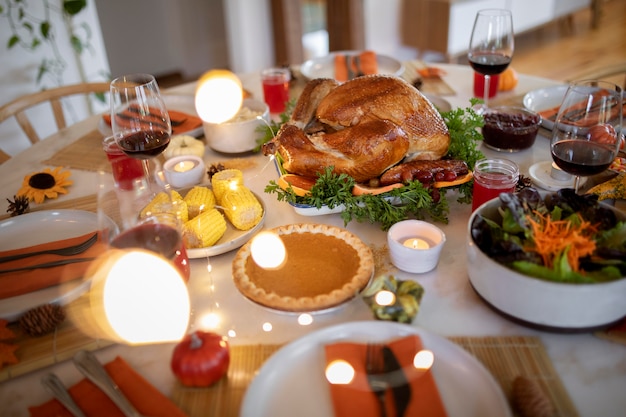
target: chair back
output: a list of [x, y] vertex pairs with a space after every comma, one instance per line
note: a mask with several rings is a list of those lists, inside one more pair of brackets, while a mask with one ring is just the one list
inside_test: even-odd
[[95, 83], [85, 83], [69, 85], [45, 90], [20, 97], [0, 107], [0, 123], [14, 116], [17, 122], [32, 144], [37, 143], [40, 139], [31, 119], [27, 114], [27, 110], [42, 103], [49, 102], [55, 122], [57, 131], [67, 127], [67, 123], [62, 99], [67, 97], [81, 95], [85, 96], [95, 93], [108, 93], [110, 85], [108, 82], [99, 82]]

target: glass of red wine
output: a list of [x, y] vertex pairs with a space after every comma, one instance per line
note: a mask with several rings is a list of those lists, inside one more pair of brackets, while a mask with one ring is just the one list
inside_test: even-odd
[[491, 76], [502, 73], [508, 66], [512, 59], [514, 48], [514, 34], [511, 11], [503, 9], [485, 9], [478, 12], [475, 19], [471, 36], [468, 54], [469, 63], [474, 70], [484, 76], [483, 110], [487, 108]]
[[[188, 259], [182, 236], [182, 219], [178, 214], [183, 209], [182, 202], [175, 197], [173, 191], [164, 180], [164, 176], [160, 164], [156, 163], [157, 167], [154, 172], [155, 181], [150, 185], [140, 178], [133, 182], [131, 187], [120, 188], [116, 186], [111, 175], [105, 172], [100, 172], [99, 176], [98, 203], [98, 212], [100, 231], [111, 247], [121, 249], [141, 249], [150, 251], [160, 255], [172, 262], [186, 282], [189, 278], [190, 268]], [[109, 226], [114, 223], [118, 229], [112, 230]]]
[[171, 123], [169, 115], [155, 78], [149, 74], [138, 73], [119, 77], [113, 80], [110, 85], [111, 101], [111, 126], [116, 142], [121, 150], [129, 156], [143, 161], [145, 177], [150, 180], [149, 160], [161, 154], [167, 147], [170, 141], [171, 131]]
[[551, 143], [551, 152], [553, 160], [562, 170], [575, 176], [574, 189], [578, 192], [581, 176], [592, 176], [600, 173], [607, 169], [614, 160], [623, 142], [622, 122], [624, 109], [622, 88], [610, 82], [591, 80], [586, 80], [571, 84], [566, 92], [561, 105], [554, 121]]

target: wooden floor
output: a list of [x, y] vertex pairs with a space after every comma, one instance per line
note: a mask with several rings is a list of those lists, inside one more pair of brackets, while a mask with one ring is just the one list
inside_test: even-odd
[[[517, 36], [514, 55], [511, 66], [521, 73], [539, 76], [564, 81], [568, 81], [581, 78], [591, 71], [619, 63], [626, 63], [626, 0], [603, 0], [599, 25], [597, 29], [591, 29], [591, 12], [586, 10], [573, 14], [570, 26], [566, 19], [552, 23], [534, 31]], [[609, 79], [623, 85], [624, 75]]]

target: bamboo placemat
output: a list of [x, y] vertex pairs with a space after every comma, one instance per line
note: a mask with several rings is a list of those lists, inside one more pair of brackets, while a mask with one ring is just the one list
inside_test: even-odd
[[[526, 376], [540, 383], [555, 406], [556, 416], [576, 417], [578, 415], [569, 396], [555, 371], [539, 338], [522, 336], [512, 336], [510, 337], [450, 337], [449, 339], [463, 348], [476, 357], [490, 371], [502, 388], [505, 395], [510, 398], [512, 381], [518, 376]], [[248, 385], [253, 380], [264, 361], [280, 348], [280, 345], [231, 346], [231, 362], [227, 377], [210, 388], [186, 388], [180, 385], [175, 386], [171, 399], [191, 417], [212, 416], [238, 416], [242, 400]]]
[[[96, 212], [97, 210], [97, 197], [94, 195], [89, 195], [75, 199], [58, 201], [47, 203], [44, 205], [32, 206], [29, 208], [29, 212], [34, 212], [44, 210], [69, 209], [82, 210]], [[10, 214], [0, 214], [0, 221], [10, 217]]]
[[91, 171], [103, 170], [107, 172], [111, 172], [111, 167], [102, 148], [102, 143], [103, 135], [97, 130], [93, 130], [69, 145], [56, 152], [53, 156], [42, 163], [55, 166], [62, 166], [70, 168]]
[[[454, 95], [456, 94], [455, 90], [442, 79], [439, 77], [431, 77], [423, 78], [422, 76], [422, 84], [419, 89], [422, 93], [431, 94], [439, 96]], [[420, 61], [414, 60], [405, 62], [405, 70], [402, 76], [408, 82], [413, 83], [416, 79], [420, 77], [417, 70], [427, 68], [427, 65]]]

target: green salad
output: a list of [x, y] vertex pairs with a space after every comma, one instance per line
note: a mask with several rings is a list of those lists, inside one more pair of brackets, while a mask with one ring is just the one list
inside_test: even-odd
[[478, 247], [490, 257], [498, 262], [524, 274], [547, 280], [572, 283], [594, 283], [616, 280], [626, 277], [626, 216], [619, 216], [617, 211], [598, 203], [596, 195], [578, 195], [571, 189], [563, 189], [544, 198], [534, 188], [527, 188], [519, 192], [500, 195], [499, 218], [488, 218], [480, 214], [476, 216], [471, 226], [471, 234]]

